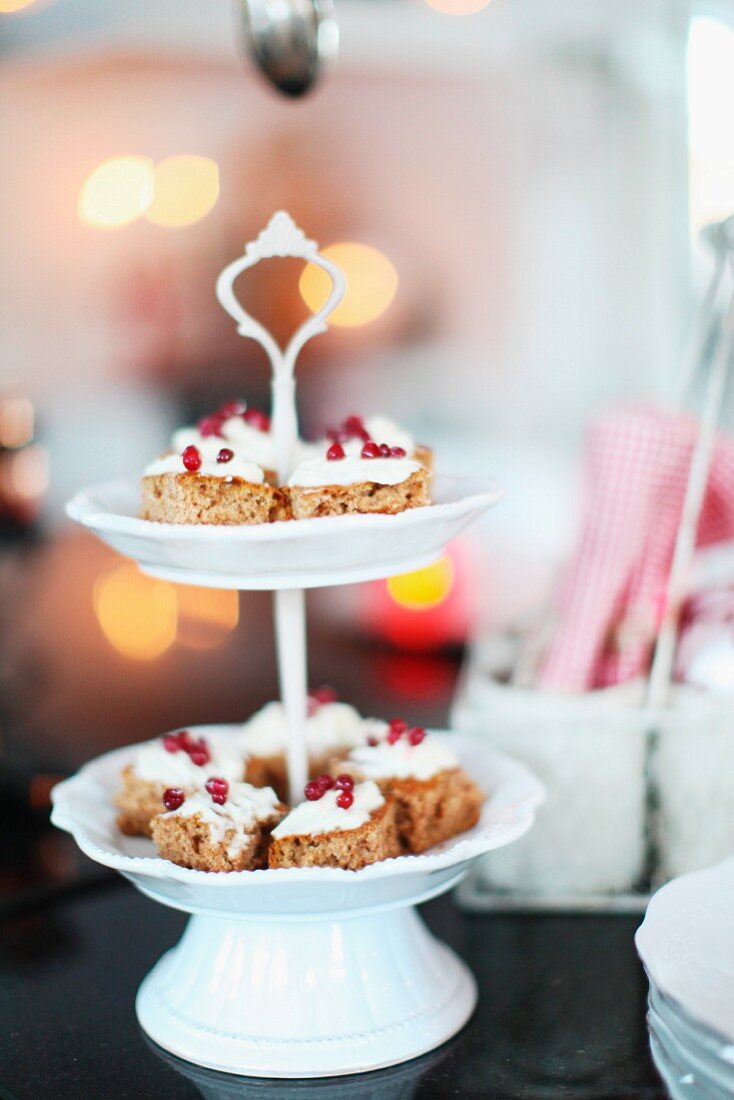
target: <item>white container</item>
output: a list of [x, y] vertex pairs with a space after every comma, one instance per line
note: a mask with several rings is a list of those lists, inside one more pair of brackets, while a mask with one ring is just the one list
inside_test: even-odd
[[651, 776], [658, 806], [654, 825], [658, 862], [654, 875], [655, 882], [663, 882], [673, 877], [718, 863], [734, 853], [734, 698], [705, 693], [692, 687], [678, 687], [674, 690], [671, 708], [660, 715], [658, 739], [652, 757]]
[[476, 891], [510, 891], [532, 904], [575, 907], [598, 903], [601, 895], [629, 894], [643, 882], [646, 866], [646, 758], [651, 716], [638, 705], [642, 692], [640, 683], [576, 696], [519, 689], [499, 679], [507, 671], [508, 647], [500, 642], [477, 648], [452, 714], [455, 726], [485, 739], [488, 744], [526, 763], [546, 786], [548, 796], [538, 811], [536, 829], [505, 852], [495, 852], [477, 867]]
[[506, 682], [506, 670], [514, 664], [516, 643], [498, 638], [475, 648], [458, 694], [452, 716], [453, 724], [527, 764], [547, 787], [547, 799], [538, 811], [537, 828], [515, 845], [482, 860], [472, 880], [462, 888], [462, 899], [469, 905], [491, 907], [509, 903], [547, 908], [642, 908], [648, 889], [677, 876], [715, 864], [734, 854], [734, 699], [678, 684], [672, 689], [670, 707], [654, 711], [642, 706], [646, 684], [639, 682], [601, 691], [568, 695], [517, 688]]

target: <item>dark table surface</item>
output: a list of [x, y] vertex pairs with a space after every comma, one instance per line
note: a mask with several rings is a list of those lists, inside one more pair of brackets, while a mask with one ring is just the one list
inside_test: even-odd
[[[646, 982], [632, 943], [639, 917], [461, 913], [451, 898], [441, 898], [422, 907], [427, 923], [469, 962], [481, 987], [478, 1009], [464, 1030], [443, 1048], [403, 1066], [359, 1077], [303, 1082], [265, 1081], [226, 1077], [179, 1062], [150, 1045], [137, 1026], [134, 1010], [135, 989], [153, 964], [180, 936], [186, 917], [138, 895], [133, 887], [81, 857], [70, 838], [48, 826], [48, 791], [52, 781], [103, 750], [197, 721], [237, 721], [276, 693], [268, 594], [242, 596], [238, 629], [218, 649], [187, 649], [182, 638], [165, 657], [145, 665], [115, 653], [100, 634], [93, 610], [94, 583], [120, 563], [87, 536], [64, 536], [0, 555], [0, 875], [0, 1097], [16, 1100], [185, 1100], [190, 1097], [431, 1098], [577, 1098], [585, 1100], [663, 1099], [664, 1093], [649, 1059], [645, 1021]], [[411, 652], [392, 649], [369, 632], [348, 588], [327, 608], [325, 597], [310, 600], [311, 682], [331, 682], [365, 713], [405, 714], [423, 724], [444, 724], [462, 656], [458, 650]]]
[[45, 897], [0, 921], [0, 1095], [15, 1100], [187, 1099], [199, 1096], [255, 1098], [286, 1097], [434, 1098], [582, 1098], [588, 1100], [665, 1097], [648, 1056], [645, 1022], [645, 981], [631, 942], [639, 918], [622, 916], [465, 915], [446, 897], [423, 906], [424, 917], [472, 966], [480, 987], [479, 1007], [458, 1037], [433, 1053], [399, 1067], [363, 1076], [306, 1082], [248, 1080], [196, 1069], [163, 1053], [145, 1039], [136, 1022], [133, 1004], [137, 985], [161, 953], [178, 940], [186, 917], [143, 898], [128, 884], [104, 877], [51, 900]]

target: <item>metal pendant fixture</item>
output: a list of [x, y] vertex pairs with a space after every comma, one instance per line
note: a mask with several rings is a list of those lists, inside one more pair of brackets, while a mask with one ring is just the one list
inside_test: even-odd
[[283, 94], [292, 97], [300, 97], [310, 92], [322, 73], [324, 66], [335, 57], [338, 49], [339, 35], [332, 0], [239, 0], [242, 16], [247, 51], [270, 84]]

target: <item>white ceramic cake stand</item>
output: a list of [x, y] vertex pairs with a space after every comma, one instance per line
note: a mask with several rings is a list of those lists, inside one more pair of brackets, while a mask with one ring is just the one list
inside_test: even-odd
[[445, 1042], [466, 1022], [476, 1002], [476, 985], [468, 968], [427, 930], [414, 906], [452, 888], [464, 877], [474, 859], [521, 836], [531, 825], [543, 788], [523, 766], [457, 734], [436, 734], [445, 737], [488, 795], [477, 827], [421, 856], [408, 856], [373, 864], [357, 872], [312, 868], [214, 874], [184, 869], [157, 857], [151, 841], [123, 836], [115, 827], [113, 800], [122, 768], [133, 759], [134, 746], [100, 756], [53, 790], [53, 823], [72, 834], [82, 851], [94, 860], [121, 872], [147, 897], [192, 914], [181, 942], [161, 959], [141, 985], [135, 1006], [143, 1029], [161, 1047], [199, 1065], [241, 1075], [285, 1078], [341, 1075], [382, 1068], [417, 1056]]
[[[477, 989], [468, 969], [424, 928], [414, 906], [457, 885], [475, 858], [518, 837], [530, 827], [542, 790], [527, 770], [507, 759], [453, 738], [469, 770], [489, 796], [478, 828], [428, 854], [384, 861], [357, 872], [311, 868], [216, 874], [187, 870], [153, 856], [150, 842], [121, 837], [115, 826], [112, 798], [131, 748], [99, 758], [55, 789], [53, 821], [71, 833], [89, 857], [120, 871], [150, 898], [193, 914], [183, 938], [142, 983], [137, 1000], [138, 1017], [147, 1034], [164, 1049], [200, 1065], [248, 1076], [305, 1077], [354, 1073], [399, 1063], [438, 1046], [461, 1028], [473, 1009]], [[490, 479], [436, 479], [432, 505], [393, 516], [352, 515], [246, 527], [216, 527], [155, 524], [137, 519], [138, 496], [131, 482], [110, 483], [81, 493], [69, 504], [69, 514], [150, 573], [186, 584], [274, 590], [277, 652], [281, 692], [288, 723], [288, 771], [292, 802], [300, 800], [308, 766], [305, 736], [307, 665], [304, 588], [363, 581], [415, 569], [437, 559], [448, 541], [499, 499], [501, 493]], [[344, 277], [282, 211], [217, 281], [218, 299], [237, 322], [239, 333], [259, 341], [272, 361], [273, 423], [279, 480], [285, 485], [292, 466], [298, 429], [294, 371], [297, 354], [308, 338], [321, 332], [344, 291]], [[321, 266], [332, 279], [332, 291], [324, 307], [297, 330], [283, 351], [233, 294], [235, 278], [244, 270], [272, 256], [296, 256]]]

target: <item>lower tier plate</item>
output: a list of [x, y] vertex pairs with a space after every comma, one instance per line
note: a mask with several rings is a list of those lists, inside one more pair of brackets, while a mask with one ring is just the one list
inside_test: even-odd
[[421, 568], [436, 560], [451, 540], [502, 497], [502, 489], [490, 478], [436, 476], [432, 489], [434, 504], [395, 515], [370, 514], [337, 516], [250, 526], [179, 525], [152, 523], [139, 518], [140, 485], [134, 478], [109, 482], [80, 491], [67, 505], [67, 515], [89, 529], [118, 552], [137, 561], [142, 570], [154, 576], [180, 583], [245, 590], [319, 587], [372, 580]]
[[463, 735], [440, 733], [487, 795], [478, 826], [422, 854], [385, 860], [356, 872], [333, 868], [295, 868], [219, 874], [186, 869], [158, 857], [151, 840], [125, 836], [116, 828], [113, 798], [119, 786], [121, 770], [132, 761], [137, 745], [115, 750], [88, 763], [75, 776], [55, 786], [53, 793], [53, 823], [72, 834], [82, 851], [91, 858], [126, 875], [145, 894], [164, 904], [193, 913], [271, 915], [280, 922], [326, 912], [360, 911], [425, 900], [457, 884], [475, 857], [512, 842], [531, 828], [537, 807], [543, 798], [543, 787], [524, 766]]

